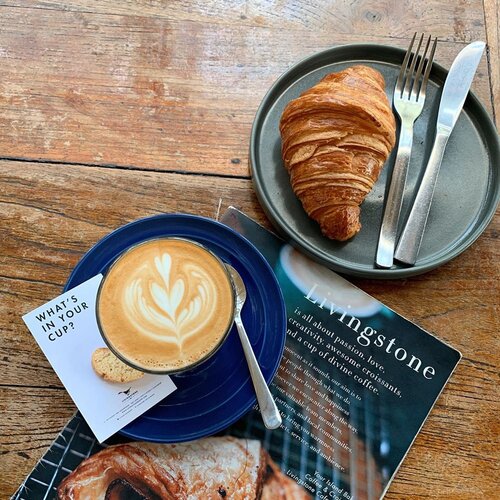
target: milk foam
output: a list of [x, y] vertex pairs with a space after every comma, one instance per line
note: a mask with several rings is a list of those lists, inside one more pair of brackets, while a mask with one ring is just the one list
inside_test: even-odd
[[126, 359], [136, 366], [154, 370], [176, 370], [196, 363], [216, 348], [230, 326], [233, 318], [234, 300], [232, 285], [223, 266], [210, 252], [188, 241], [167, 238], [148, 241], [125, 253], [112, 267], [104, 279], [99, 296], [99, 317], [101, 329], [108, 343]]
[[125, 310], [129, 320], [139, 334], [155, 338], [163, 342], [176, 344], [180, 349], [186, 339], [204, 329], [215, 313], [218, 300], [216, 284], [205, 270], [188, 262], [183, 262], [179, 265], [177, 275], [172, 274], [172, 256], [165, 251], [160, 257], [155, 257], [153, 261], [144, 262], [144, 275], [134, 280], [127, 285], [124, 294]]

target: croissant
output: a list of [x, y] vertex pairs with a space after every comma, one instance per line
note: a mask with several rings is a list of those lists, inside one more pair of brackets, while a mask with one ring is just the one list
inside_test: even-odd
[[395, 120], [385, 92], [385, 80], [379, 72], [369, 67], [358, 65], [326, 76], [317, 84], [286, 105], [280, 121], [283, 162], [289, 173], [292, 189], [300, 200], [307, 214], [318, 223], [324, 235], [332, 239], [344, 241], [354, 236], [360, 229], [360, 205], [372, 188], [379, 176], [382, 167], [395, 144]]
[[225, 498], [235, 500], [261, 499], [266, 500], [311, 500], [311, 496], [300, 486], [280, 471], [258, 441], [226, 436], [196, 440], [192, 442], [172, 445], [136, 442], [108, 447], [85, 460], [61, 482], [57, 490], [58, 500], [77, 500], [81, 499], [104, 500], [136, 499], [147, 500], [167, 499], [172, 500], [221, 500]]

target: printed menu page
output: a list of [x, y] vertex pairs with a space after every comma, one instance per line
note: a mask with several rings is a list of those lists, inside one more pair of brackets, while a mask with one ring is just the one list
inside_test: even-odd
[[283, 360], [271, 388], [283, 417], [283, 425], [277, 432], [257, 431], [253, 422], [258, 422], [259, 416], [255, 410], [231, 430], [234, 435], [258, 437], [266, 442], [272, 457], [281, 465], [281, 469], [315, 499], [375, 499], [383, 496], [412, 443], [460, 359], [460, 353], [367, 294], [336, 273], [313, 261], [260, 226], [239, 211], [230, 208], [221, 221], [240, 232], [260, 250], [274, 270], [284, 294], [288, 317], [286, 346]]
[[106, 347], [98, 329], [95, 311], [96, 294], [103, 276], [100, 274], [23, 316], [24, 321], [78, 408], [101, 443], [174, 391], [175, 387], [170, 377], [146, 374], [139, 379], [124, 383], [110, 382], [98, 376], [92, 367], [92, 354], [96, 349]]

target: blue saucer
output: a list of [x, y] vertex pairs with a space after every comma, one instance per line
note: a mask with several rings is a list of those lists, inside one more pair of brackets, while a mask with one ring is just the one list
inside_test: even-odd
[[[176, 236], [188, 238], [201, 243], [239, 271], [247, 287], [247, 301], [242, 312], [243, 321], [266, 381], [270, 383], [277, 370], [283, 353], [286, 335], [286, 312], [282, 294], [274, 273], [265, 259], [251, 243], [232, 229], [211, 219], [185, 214], [163, 214], [138, 220], [119, 228], [102, 239], [86, 253], [74, 269], [65, 286], [64, 291], [71, 289], [99, 273], [103, 273], [121, 252], [140, 241], [159, 236]], [[223, 346], [208, 360], [194, 369], [171, 377], [178, 389], [164, 400], [122, 429], [121, 433], [133, 439], [168, 443], [193, 440], [216, 433], [234, 423], [255, 404], [256, 398], [242, 348], [234, 326]]]

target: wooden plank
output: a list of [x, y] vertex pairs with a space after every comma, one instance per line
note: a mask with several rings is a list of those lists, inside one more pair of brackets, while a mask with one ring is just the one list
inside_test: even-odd
[[[50, 385], [59, 385], [48, 364], [25, 328], [19, 316], [58, 294], [71, 271], [84, 252], [108, 232], [125, 223], [141, 217], [163, 212], [186, 212], [213, 217], [232, 204], [269, 226], [247, 180], [140, 171], [2, 161], [0, 165], [0, 180], [4, 189], [0, 193], [0, 208], [4, 223], [0, 228], [0, 238], [3, 244], [0, 262], [1, 291], [0, 310], [0, 350], [5, 354], [0, 359], [4, 384], [38, 385], [40, 369]], [[353, 280], [357, 284], [392, 308], [464, 351], [470, 359], [495, 364], [494, 332], [498, 331], [496, 295], [490, 291], [498, 290], [500, 253], [498, 242], [500, 220], [498, 216], [473, 246], [458, 258], [444, 266], [422, 276], [397, 281]], [[468, 335], [457, 335], [456, 328], [464, 329]], [[490, 274], [485, 275], [484, 268], [490, 269]]]
[[129, 15], [184, 21], [194, 21], [213, 24], [229, 24], [233, 26], [254, 26], [292, 30], [304, 29], [329, 33], [355, 34], [367, 37], [378, 36], [398, 38], [410, 36], [423, 27], [430, 33], [444, 40], [467, 42], [484, 37], [484, 18], [482, 14], [483, 6], [481, 0], [449, 0], [445, 2], [438, 0], [395, 2], [385, 1], [359, 0], [355, 2], [330, 0], [318, 0], [311, 2], [288, 0], [276, 2], [248, 0], [207, 0], [202, 2], [158, 0], [153, 2], [149, 0], [137, 0], [133, 2], [118, 2], [114, 0], [79, 0], [68, 2], [57, 0], [29, 1], [11, 0], [2, 3], [6, 5], [24, 7], [28, 5], [42, 9], [53, 9], [89, 13]]
[[0, 337], [0, 350], [2, 354], [0, 358], [0, 368], [3, 372], [1, 383], [6, 385], [19, 386], [17, 385], [56, 387], [62, 388], [61, 383], [32, 336], [27, 329], [21, 319], [23, 314], [41, 305], [61, 293], [62, 286], [26, 280], [18, 280], [0, 277], [0, 313], [2, 317], [0, 321], [1, 332]]
[[[348, 34], [302, 28], [284, 29], [278, 24], [270, 26], [220, 25], [204, 22], [127, 15], [9, 7], [0, 7], [2, 79], [0, 86], [0, 157], [36, 159], [85, 164], [130, 166], [169, 171], [212, 173], [248, 176], [247, 152], [252, 121], [263, 96], [276, 78], [294, 63], [307, 55], [334, 45], [369, 41], [406, 47], [409, 39]], [[487, 63], [485, 58], [481, 64], [473, 86], [488, 110], [492, 109]], [[436, 60], [447, 67], [464, 44], [441, 42]]]
[[26, 476], [32, 469], [72, 415], [76, 409], [72, 401], [64, 390], [40, 388], [13, 388], [0, 386], [0, 411], [2, 415], [2, 424], [0, 428], [0, 454], [2, 458], [0, 462], [0, 498], [5, 499], [9, 498], [17, 489]]
[[500, 0], [484, 0], [484, 8], [488, 49], [489, 71], [490, 75], [494, 107], [496, 126], [500, 131]]
[[30, 280], [34, 277], [38, 280], [62, 286], [71, 270], [84, 252], [108, 232], [134, 219], [164, 212], [183, 212], [212, 217], [216, 216], [220, 198], [225, 205], [233, 202], [247, 211], [262, 213], [260, 209], [249, 180], [200, 176], [191, 176], [142, 171], [107, 169], [102, 168], [3, 161], [0, 165], [2, 184], [0, 203], [4, 223], [0, 229], [2, 241], [2, 257], [0, 261], [0, 276], [19, 279]]

